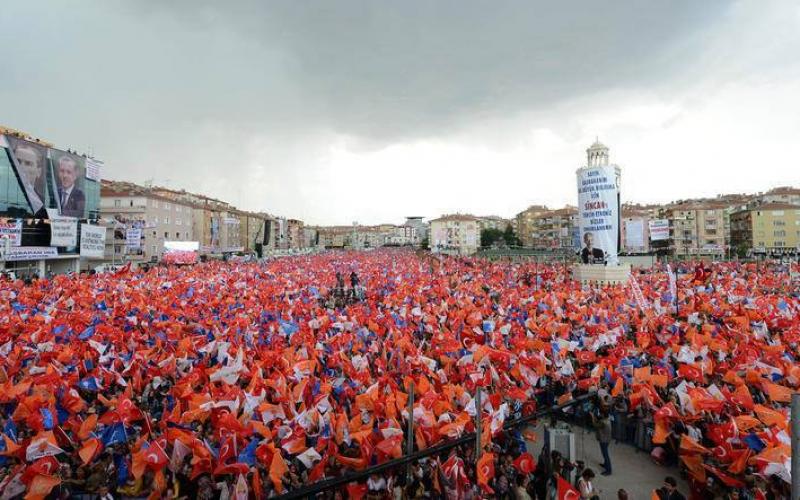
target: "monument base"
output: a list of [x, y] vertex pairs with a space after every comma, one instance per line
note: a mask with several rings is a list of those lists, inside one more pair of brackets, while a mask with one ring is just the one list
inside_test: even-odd
[[631, 270], [631, 264], [626, 264], [612, 265], [608, 266], [602, 265], [580, 264], [573, 267], [573, 279], [579, 281], [583, 284], [599, 283], [600, 284], [621, 284], [625, 282], [629, 279]]

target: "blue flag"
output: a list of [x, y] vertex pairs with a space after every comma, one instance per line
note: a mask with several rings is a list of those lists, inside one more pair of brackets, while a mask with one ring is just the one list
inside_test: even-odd
[[123, 443], [127, 441], [127, 434], [123, 424], [120, 422], [108, 427], [101, 433], [101, 440], [106, 448], [119, 443]]
[[757, 453], [761, 452], [766, 446], [762, 440], [754, 433], [750, 433], [750, 434], [743, 438], [743, 440], [747, 446], [753, 450]]
[[90, 338], [94, 335], [94, 325], [91, 325], [85, 329], [79, 336], [80, 341], [81, 340], [86, 340]]
[[82, 389], [88, 391], [95, 392], [99, 391], [100, 388], [96, 378], [94, 377], [87, 377], [78, 382], [78, 386]]
[[246, 448], [239, 454], [237, 461], [254, 467], [256, 460], [255, 452], [260, 442], [253, 438], [248, 444]]
[[54, 426], [54, 418], [52, 412], [47, 408], [40, 408], [40, 412], [42, 416], [43, 420], [43, 425], [46, 430], [52, 430]]

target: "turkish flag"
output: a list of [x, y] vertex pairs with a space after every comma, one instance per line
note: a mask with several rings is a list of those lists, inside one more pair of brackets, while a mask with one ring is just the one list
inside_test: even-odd
[[580, 500], [580, 494], [569, 482], [564, 479], [559, 475], [555, 475], [557, 476], [557, 495], [558, 500]]
[[525, 474], [529, 474], [535, 471], [536, 467], [536, 463], [533, 456], [528, 453], [523, 453], [514, 460], [513, 464], [516, 469], [521, 473]]

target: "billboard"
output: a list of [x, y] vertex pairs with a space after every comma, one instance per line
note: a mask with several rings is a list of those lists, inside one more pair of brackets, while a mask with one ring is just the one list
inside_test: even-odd
[[53, 247], [11, 247], [4, 257], [6, 261], [26, 261], [53, 258], [58, 257], [57, 249]]
[[200, 246], [198, 241], [164, 241], [164, 252], [162, 258], [162, 262], [169, 264], [179, 264], [177, 265], [193, 264], [198, 261], [198, 253]]
[[644, 246], [644, 221], [640, 219], [625, 220], [625, 247], [634, 249], [643, 248]]
[[50, 149], [50, 156], [53, 167], [56, 203], [61, 215], [79, 218], [86, 218], [85, 174], [86, 170], [85, 158], [56, 149]]
[[580, 251], [581, 260], [588, 264], [598, 264], [607, 263], [617, 265], [617, 261], [620, 232], [620, 211], [619, 192], [620, 180], [618, 168], [613, 166], [594, 166], [581, 168], [577, 172], [578, 204], [580, 234], [582, 247]]
[[669, 239], [669, 221], [666, 219], [655, 219], [649, 221], [650, 241], [661, 241]]
[[85, 178], [96, 181], [96, 182], [100, 182], [101, 178], [101, 171], [105, 164], [100, 160], [89, 158], [85, 158]]
[[33, 215], [38, 218], [45, 218], [48, 201], [47, 176], [47, 149], [42, 145], [11, 136], [6, 136], [8, 141], [12, 160], [18, 177]]
[[50, 245], [54, 247], [75, 247], [77, 244], [77, 219], [69, 217], [50, 218], [51, 234], [51, 238]]

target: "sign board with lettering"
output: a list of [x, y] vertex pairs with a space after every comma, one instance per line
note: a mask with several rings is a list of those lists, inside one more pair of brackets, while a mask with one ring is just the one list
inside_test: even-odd
[[24, 261], [37, 260], [58, 257], [57, 249], [53, 247], [12, 247], [6, 252], [5, 259], [7, 261]]
[[105, 253], [106, 228], [103, 226], [95, 226], [87, 224], [81, 224], [80, 256], [88, 258], [103, 258]]
[[583, 167], [577, 171], [578, 205], [578, 215], [582, 248], [580, 252], [581, 258], [584, 263], [607, 263], [615, 265], [618, 263], [618, 251], [620, 231], [619, 187], [620, 183], [619, 168], [613, 165]]

